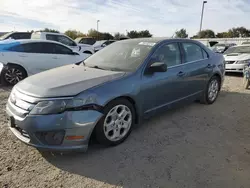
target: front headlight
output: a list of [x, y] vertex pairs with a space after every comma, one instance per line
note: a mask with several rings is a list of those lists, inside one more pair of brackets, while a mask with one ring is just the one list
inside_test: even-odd
[[250, 59], [247, 60], [237, 61], [236, 64], [249, 64], [250, 63]]
[[96, 102], [96, 97], [94, 96], [88, 96], [87, 98], [83, 99], [62, 99], [46, 101], [42, 101], [37, 104], [31, 111], [30, 114], [33, 115], [39, 115], [56, 114], [61, 113], [65, 111], [66, 110], [74, 110], [78, 108], [82, 107], [85, 105], [91, 104], [95, 104]]

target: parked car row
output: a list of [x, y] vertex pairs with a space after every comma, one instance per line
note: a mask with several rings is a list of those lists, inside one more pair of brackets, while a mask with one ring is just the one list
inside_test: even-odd
[[65, 65], [73, 64], [81, 61], [85, 59], [91, 55], [89, 54], [76, 52], [67, 46], [57, 42], [48, 40], [37, 40], [27, 39], [25, 40], [5, 40], [0, 43], [0, 62], [3, 68], [1, 74], [1, 81], [6, 84], [13, 85], [27, 77], [34, 74], [57, 67]]
[[[215, 102], [222, 86], [225, 72], [225, 64], [223, 55], [215, 53], [199, 42], [187, 39], [140, 38], [118, 41], [108, 46], [79, 63], [63, 66], [36, 74], [23, 80], [15, 85], [9, 97], [6, 109], [9, 119], [10, 129], [17, 138], [27, 144], [38, 148], [62, 151], [69, 150], [87, 150], [90, 137], [95, 136], [99, 143], [108, 146], [121, 144], [130, 134], [134, 125], [140, 123], [144, 119], [173, 107], [198, 100], [202, 103], [211, 104]], [[1, 48], [4, 55], [14, 53], [19, 57], [26, 49], [34, 50], [28, 46], [36, 44], [35, 49], [48, 49], [38, 47], [35, 40], [19, 42], [7, 43]], [[70, 56], [68, 62], [73, 58], [81, 56], [60, 43], [49, 41], [43, 41], [43, 45], [53, 45], [49, 49], [54, 49], [52, 53], [53, 57], [58, 50], [66, 56]], [[34, 59], [40, 59], [41, 63], [46, 63], [43, 58], [35, 57]]]

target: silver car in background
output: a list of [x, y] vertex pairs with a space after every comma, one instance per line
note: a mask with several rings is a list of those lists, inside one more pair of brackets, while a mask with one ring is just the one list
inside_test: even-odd
[[224, 52], [224, 56], [226, 63], [225, 68], [226, 72], [236, 72], [243, 73], [243, 70], [244, 66], [250, 62], [250, 44], [246, 45], [242, 45], [234, 46], [230, 48], [226, 51]]

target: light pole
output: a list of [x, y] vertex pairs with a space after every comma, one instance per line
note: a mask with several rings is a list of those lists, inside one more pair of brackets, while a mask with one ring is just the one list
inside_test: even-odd
[[97, 33], [98, 31], [98, 25], [100, 21], [101, 20], [97, 20]]
[[201, 32], [202, 28], [203, 17], [204, 11], [204, 6], [207, 2], [208, 1], [203, 1], [202, 8], [201, 18], [200, 25], [200, 31], [198, 32]]
[[99, 37], [98, 28], [98, 27], [100, 20], [97, 20], [97, 41]]

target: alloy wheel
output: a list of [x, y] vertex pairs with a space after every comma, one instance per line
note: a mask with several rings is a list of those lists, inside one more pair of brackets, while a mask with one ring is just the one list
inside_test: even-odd
[[8, 69], [4, 75], [5, 80], [9, 83], [13, 85], [14, 85], [23, 79], [24, 77], [23, 73], [18, 69], [14, 68], [8, 68]]
[[208, 99], [212, 102], [215, 100], [218, 94], [219, 90], [219, 84], [217, 79], [213, 79], [209, 84], [208, 93]]
[[104, 133], [107, 139], [111, 141], [118, 141], [124, 138], [129, 131], [131, 127], [132, 123], [132, 113], [130, 109], [125, 105], [116, 105], [108, 112], [105, 118], [103, 127], [104, 129]]

